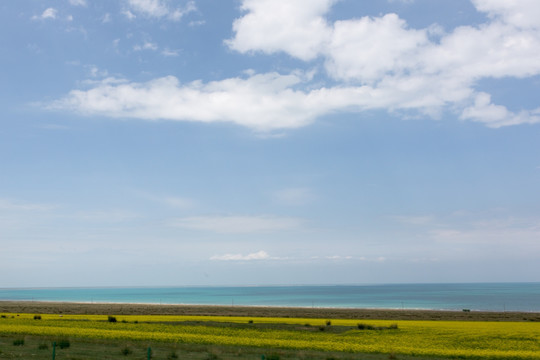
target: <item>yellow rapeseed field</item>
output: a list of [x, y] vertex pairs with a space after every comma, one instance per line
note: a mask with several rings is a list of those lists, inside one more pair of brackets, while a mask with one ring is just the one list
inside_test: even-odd
[[[41, 315], [42, 320], [33, 320], [34, 314], [21, 314], [17, 316], [6, 314], [0, 320], [0, 334], [17, 334], [121, 340], [142, 340], [178, 343], [209, 344], [332, 351], [360, 353], [387, 353], [457, 357], [475, 357], [509, 359], [540, 359], [540, 323], [530, 322], [476, 322], [454, 321], [403, 321], [319, 319], [283, 318], [257, 318], [214, 316], [136, 316], [116, 316], [118, 322], [112, 323], [107, 321], [108, 317], [100, 315]], [[248, 324], [249, 319], [256, 323], [297, 325], [280, 328], [249, 326], [215, 326], [215, 322]], [[334, 326], [352, 326], [349, 330], [342, 332], [319, 331], [318, 327], [325, 325], [328, 320]], [[361, 330], [356, 327], [357, 323], [364, 323], [377, 327], [387, 327], [396, 323], [399, 329]], [[306, 323], [312, 326], [309, 332]]]

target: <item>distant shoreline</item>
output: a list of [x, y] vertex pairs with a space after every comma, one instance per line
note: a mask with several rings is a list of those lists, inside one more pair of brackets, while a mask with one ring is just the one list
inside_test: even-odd
[[192, 315], [215, 316], [276, 317], [346, 319], [367, 320], [371, 319], [390, 320], [429, 320], [452, 321], [540, 321], [540, 312], [516, 312], [476, 311], [472, 310], [468, 312], [452, 310], [383, 309], [331, 308], [286, 307], [268, 306], [192, 305], [113, 303], [66, 302], [44, 301], [18, 301], [0, 300], [0, 313], [71, 314], [131, 315]]

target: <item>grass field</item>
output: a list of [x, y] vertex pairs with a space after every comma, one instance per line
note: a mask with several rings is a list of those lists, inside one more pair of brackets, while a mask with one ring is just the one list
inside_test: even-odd
[[[38, 350], [39, 344], [67, 339], [74, 345], [62, 352], [82, 350], [82, 354], [67, 355], [72, 359], [92, 359], [103, 358], [103, 351], [114, 356], [141, 358], [141, 354], [149, 344], [156, 352], [153, 358], [166, 358], [174, 352], [187, 358], [260, 358], [262, 353], [285, 359], [305, 358], [322, 359], [357, 358], [368, 359], [398, 358], [403, 359], [420, 358], [535, 359], [540, 359], [540, 322], [522, 322], [377, 320], [312, 318], [172, 315], [115, 315], [112, 323], [107, 315], [75, 314], [40, 314], [41, 319], [34, 319], [35, 314], [0, 313], [0, 358], [25, 358], [24, 352], [29, 350], [44, 358], [48, 356], [45, 349]], [[132, 353], [124, 355], [120, 352], [128, 347]], [[13, 345], [14, 341], [23, 340], [25, 345]], [[99, 355], [89, 355], [93, 348]]]

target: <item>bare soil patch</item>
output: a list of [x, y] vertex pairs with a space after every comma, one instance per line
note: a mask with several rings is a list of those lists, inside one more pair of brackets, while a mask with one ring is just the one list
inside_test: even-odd
[[243, 306], [174, 305], [142, 304], [121, 304], [87, 303], [52, 302], [18, 301], [0, 301], [0, 312], [11, 313], [60, 314], [147, 315], [190, 315], [223, 316], [268, 317], [318, 318], [335, 319], [360, 319], [404, 320], [475, 321], [540, 321], [540, 313], [519, 312], [453, 311], [419, 310], [355, 309], [321, 308], [303, 308]]

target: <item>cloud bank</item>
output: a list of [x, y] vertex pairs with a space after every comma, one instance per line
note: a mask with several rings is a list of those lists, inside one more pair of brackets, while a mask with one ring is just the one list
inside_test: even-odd
[[[283, 53], [304, 62], [307, 69], [320, 62], [327, 83], [314, 82], [313, 73], [304, 69], [285, 74], [275, 72], [263, 73], [248, 72], [244, 75], [211, 82], [197, 81], [182, 84], [175, 76], [166, 76], [142, 83], [121, 79], [105, 79], [86, 89], [73, 91], [48, 106], [52, 109], [69, 110], [89, 115], [142, 119], [205, 122], [228, 122], [263, 132], [303, 127], [328, 114], [339, 112], [361, 112], [374, 109], [393, 112], [400, 111], [435, 118], [446, 112], [452, 112], [461, 120], [478, 122], [493, 128], [505, 126], [540, 123], [540, 108], [512, 111], [502, 104], [492, 103], [490, 94], [475, 89], [481, 79], [525, 78], [540, 75], [540, 23], [536, 20], [540, 14], [540, 2], [529, 0], [508, 2], [480, 0], [472, 1], [478, 11], [488, 15], [489, 22], [475, 26], [460, 26], [447, 33], [436, 26], [420, 29], [411, 29], [405, 20], [392, 13], [376, 17], [363, 17], [329, 23], [326, 17], [335, 0], [300, 0], [293, 2], [285, 0], [243, 0], [241, 7], [244, 14], [233, 22], [234, 36], [224, 42], [230, 49], [243, 54], [268, 54]], [[171, 10], [158, 1], [129, 0], [133, 9], [151, 16], [170, 16]]]

